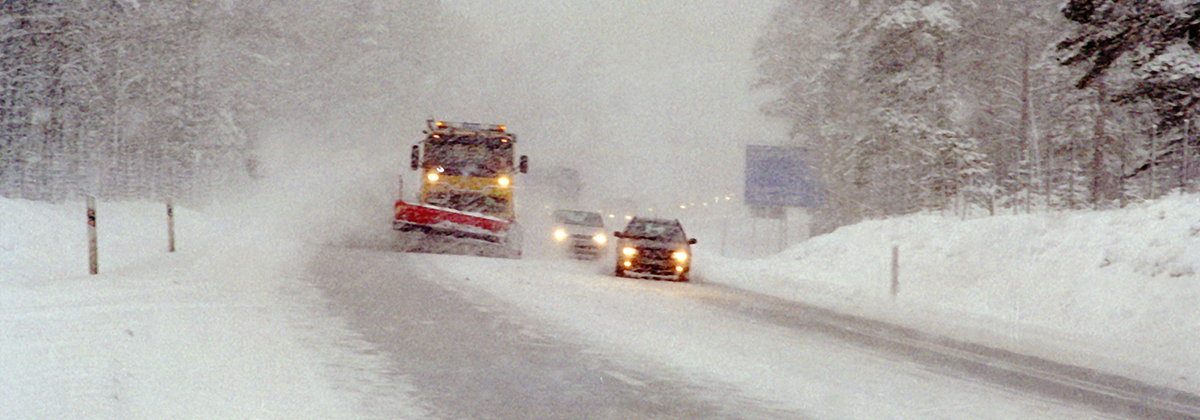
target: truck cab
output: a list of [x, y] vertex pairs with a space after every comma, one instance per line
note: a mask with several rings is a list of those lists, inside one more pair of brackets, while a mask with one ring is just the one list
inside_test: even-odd
[[[501, 125], [469, 123], [452, 123], [428, 120], [424, 139], [412, 147], [410, 169], [418, 173], [420, 188], [414, 201], [405, 201], [403, 184], [394, 208], [393, 230], [401, 232], [401, 249], [445, 253], [464, 248], [479, 248], [478, 255], [496, 255], [520, 258], [523, 239], [521, 226], [517, 223], [514, 199], [515, 174], [527, 172], [528, 160], [524, 155], [515, 160], [514, 151], [516, 136]], [[440, 238], [448, 238], [455, 243], [441, 244]], [[483, 242], [480, 247], [471, 246], [470, 241]]]
[[427, 122], [426, 138], [412, 149], [411, 169], [421, 171], [420, 203], [461, 211], [477, 213], [510, 220], [516, 218], [513, 198], [514, 174], [527, 172], [527, 157], [521, 156], [519, 162], [514, 162], [515, 134], [508, 133], [505, 126], [468, 123], [452, 123], [431, 120]]

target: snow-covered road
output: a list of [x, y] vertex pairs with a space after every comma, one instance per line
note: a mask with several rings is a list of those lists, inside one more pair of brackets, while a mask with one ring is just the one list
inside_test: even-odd
[[772, 410], [726, 397], [718, 401], [699, 397], [686, 381], [649, 377], [640, 366], [625, 367], [580, 345], [576, 340], [563, 339], [558, 329], [530, 316], [520, 309], [442, 280], [449, 275], [422, 255], [325, 248], [314, 254], [307, 267], [311, 278], [329, 298], [338, 316], [344, 316], [360, 336], [386, 355], [394, 369], [420, 390], [421, 398], [431, 406], [436, 417], [450, 419], [490, 418], [511, 419], [527, 418], [618, 419], [655, 418], [746, 418], [745, 413], [759, 413], [752, 417], [775, 418], [799, 418], [795, 415], [781, 412], [768, 415]]
[[[384, 251], [377, 219], [345, 220], [346, 211], [329, 211], [317, 230], [268, 223], [295, 218], [275, 213], [312, 207], [277, 204], [200, 211], [178, 207], [179, 253], [165, 254], [161, 203], [101, 203], [101, 275], [86, 274], [83, 209], [78, 203], [52, 204], [0, 199], [0, 418], [145, 419], [172, 418], [527, 418], [540, 416], [650, 418], [1106, 418], [1096, 409], [934, 366], [910, 357], [783, 322], [758, 307], [762, 301], [728, 297], [727, 290], [746, 289], [772, 297], [1136, 379], [1194, 399], [1195, 377], [1196, 282], [1196, 197], [1186, 195], [1121, 211], [983, 218], [964, 222], [927, 215], [857, 225], [815, 238], [772, 258], [740, 260], [714, 255], [717, 235], [700, 228], [693, 284], [615, 278], [607, 273], [611, 260], [597, 265], [530, 254], [522, 261]], [[900, 297], [889, 300], [878, 244], [895, 240], [906, 252]]]
[[307, 272], [363, 338], [383, 350], [429, 404], [434, 415], [446, 418], [721, 418], [1107, 418], [1091, 409], [940, 372], [900, 355], [870, 349], [809, 330], [783, 327], [766, 319], [713, 306], [709, 298], [720, 289], [699, 282], [686, 284], [617, 278], [606, 274], [607, 265], [554, 259], [508, 260], [446, 255], [404, 254], [375, 250], [327, 248], [313, 253]]

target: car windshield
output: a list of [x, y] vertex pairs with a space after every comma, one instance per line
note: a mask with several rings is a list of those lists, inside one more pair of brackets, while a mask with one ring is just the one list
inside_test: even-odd
[[686, 241], [686, 237], [681, 227], [676, 223], [665, 221], [643, 220], [634, 220], [629, 225], [624, 232], [627, 236], [662, 240], [680, 242]]
[[601, 216], [597, 213], [581, 211], [559, 210], [554, 213], [555, 220], [560, 223], [596, 227], [603, 227], [603, 221]]

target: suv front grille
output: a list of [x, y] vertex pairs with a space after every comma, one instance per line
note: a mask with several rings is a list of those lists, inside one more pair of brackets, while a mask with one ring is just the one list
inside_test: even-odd
[[670, 259], [671, 255], [671, 250], [660, 248], [643, 248], [639, 250], [640, 257], [653, 260], [666, 260]]

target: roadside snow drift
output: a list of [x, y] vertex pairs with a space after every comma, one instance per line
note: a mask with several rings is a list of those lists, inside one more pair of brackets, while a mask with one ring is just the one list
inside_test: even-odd
[[[1200, 195], [1174, 195], [1158, 201], [1134, 204], [1119, 210], [1058, 212], [987, 217], [965, 220], [937, 215], [921, 215], [863, 222], [798, 244], [775, 256], [751, 261], [724, 259], [714, 255], [698, 255], [696, 263], [705, 280], [724, 283], [962, 339], [991, 345], [1074, 365], [1087, 366], [1190, 392], [1200, 391], [1200, 285]], [[899, 249], [899, 287], [896, 297], [890, 295], [893, 245]]]

